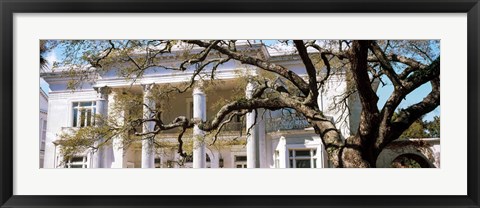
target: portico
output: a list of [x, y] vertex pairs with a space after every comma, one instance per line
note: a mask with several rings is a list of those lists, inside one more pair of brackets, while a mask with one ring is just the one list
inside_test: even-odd
[[[141, 142], [134, 144], [129, 147], [122, 147], [122, 136], [115, 137], [112, 142], [96, 150], [91, 151], [87, 160], [91, 161], [89, 167], [96, 168], [124, 168], [129, 167], [152, 168], [163, 166], [170, 161], [174, 161], [183, 159], [176, 152], [174, 158], [162, 157], [163, 152], [153, 145], [155, 141], [176, 143], [176, 138], [178, 134], [176, 130], [171, 130], [161, 133], [154, 138], [147, 134], [142, 136]], [[245, 120], [238, 118], [228, 124], [220, 135], [220, 140], [236, 138], [233, 143], [241, 144], [243, 139], [236, 137], [249, 137], [245, 146], [241, 146], [242, 151], [247, 151], [248, 168], [267, 167], [265, 145], [265, 121], [262, 116], [263, 110], [247, 114]], [[200, 84], [185, 93], [172, 95], [170, 102], [163, 102], [166, 112], [162, 115], [163, 123], [171, 122], [176, 116], [183, 115], [190, 119], [206, 121], [208, 114], [219, 110], [208, 106], [223, 99], [229, 99], [228, 86], [220, 90], [205, 90]], [[119, 93], [131, 93], [141, 97], [143, 101], [142, 110], [142, 118], [147, 119], [153, 118], [153, 111], [161, 101], [156, 101], [153, 95], [155, 86], [161, 87], [163, 83], [153, 83], [131, 86], [111, 86], [96, 87], [95, 110], [97, 114], [106, 118], [110, 116], [111, 118], [118, 117], [118, 112], [112, 112]], [[230, 162], [225, 162], [227, 157], [216, 147], [210, 147], [211, 139], [206, 140], [207, 133], [195, 126], [191, 132], [184, 135], [185, 145], [189, 145], [188, 141], [192, 141], [191, 153], [192, 159], [188, 162], [193, 168], [222, 167]], [[155, 131], [155, 122], [149, 121], [142, 126], [142, 133]], [[252, 89], [244, 89], [247, 94]], [[167, 166], [179, 166], [173, 163]], [[118, 123], [124, 123], [121, 118]], [[257, 116], [255, 125], [253, 125], [255, 118]], [[136, 154], [140, 154], [140, 158], [137, 158]], [[103, 125], [99, 122], [95, 125]], [[184, 110], [182, 106], [187, 106]]]

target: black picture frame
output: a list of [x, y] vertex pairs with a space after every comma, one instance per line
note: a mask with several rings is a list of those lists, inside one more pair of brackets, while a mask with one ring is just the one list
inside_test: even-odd
[[[141, 207], [277, 207], [370, 207], [374, 206], [387, 207], [479, 207], [479, 141], [480, 137], [478, 125], [479, 111], [479, 51], [479, 20], [480, 6], [477, 0], [420, 0], [410, 1], [388, 0], [381, 1], [373, 0], [340, 0], [336, 1], [326, 0], [258, 0], [254, 1], [238, 0], [223, 1], [219, 0], [145, 0], [141, 1], [129, 0], [88, 0], [84, 1], [76, 0], [71, 1], [61, 0], [1, 0], [0, 6], [1, 12], [1, 50], [0, 59], [1, 67], [0, 71], [1, 87], [0, 93], [1, 107], [0, 115], [2, 124], [0, 128], [0, 201], [1, 207]], [[468, 194], [464, 196], [297, 196], [113, 196], [35, 196], [13, 195], [13, 123], [14, 119], [12, 111], [15, 107], [13, 100], [13, 29], [13, 13], [116, 13], [118, 12], [135, 13], [164, 13], [211, 12], [244, 13], [255, 12], [278, 13], [282, 12], [297, 13], [324, 13], [418, 13], [467, 13], [468, 23], [468, 167]]]

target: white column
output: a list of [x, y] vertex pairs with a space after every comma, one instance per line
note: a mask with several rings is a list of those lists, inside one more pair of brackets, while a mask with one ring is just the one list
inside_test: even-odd
[[56, 152], [58, 151], [57, 148], [57, 144], [54, 144], [54, 153], [53, 164], [53, 168], [58, 168], [58, 164], [57, 157], [58, 153]]
[[[124, 133], [119, 135], [116, 135], [113, 139], [112, 145], [109, 146], [109, 151], [111, 151], [111, 154], [108, 154], [107, 166], [109, 163], [111, 168], [127, 168], [126, 161], [126, 151], [123, 146]], [[109, 98], [109, 112], [108, 114], [110, 118], [116, 118], [116, 122], [120, 125], [124, 125], [124, 109], [118, 109], [114, 108], [115, 103], [119, 92], [113, 92]]]
[[212, 152], [212, 156], [214, 157], [210, 157], [210, 167], [213, 168], [219, 168], [219, 164], [220, 154], [219, 152], [215, 150], [216, 151], [210, 151]]
[[[254, 127], [256, 114], [254, 110], [250, 113], [246, 113], [246, 124], [247, 142], [246, 146], [247, 152], [247, 168], [254, 168], [259, 167], [258, 162], [257, 158], [258, 156], [257, 152], [258, 148], [257, 142], [258, 144], [258, 129], [256, 124]], [[247, 85], [246, 90], [246, 97], [247, 99], [251, 99], [255, 88], [254, 84], [249, 82]]]
[[[108, 113], [108, 94], [110, 93], [110, 89], [106, 86], [104, 87], [98, 87], [94, 88], [97, 92], [96, 111], [98, 116], [101, 116], [103, 120], [107, 119]], [[105, 147], [101, 146], [94, 152], [93, 157], [93, 168], [105, 168], [106, 159], [105, 156]], [[95, 124], [98, 125], [103, 125], [102, 120], [97, 120]], [[100, 139], [97, 144], [103, 142], [103, 139]]]
[[[154, 143], [154, 138], [146, 138], [150, 136], [145, 136], [142, 140], [142, 147], [141, 164], [141, 168], [154, 168], [154, 159], [155, 155], [154, 146], [153, 141]], [[144, 92], [143, 95], [143, 119], [153, 118], [153, 112], [149, 109], [155, 109], [155, 103], [152, 97], [152, 89], [154, 84], [143, 85]], [[149, 122], [145, 122], [143, 126], [143, 132], [153, 131], [154, 129], [155, 122], [151, 121]]]
[[[205, 145], [204, 138], [205, 133], [201, 130], [195, 124], [193, 132], [193, 140], [194, 138], [193, 147], [193, 168], [206, 168], [206, 149]], [[201, 119], [202, 121], [206, 121], [206, 97], [204, 91], [199, 87], [195, 87], [193, 91], [193, 119]]]
[[266, 141], [265, 120], [264, 115], [265, 109], [258, 109], [257, 111], [258, 113], [257, 118], [258, 138], [258, 153], [259, 167], [262, 168], [268, 168], [267, 162], [266, 145]]
[[288, 150], [286, 144], [286, 138], [283, 136], [281, 136], [279, 140], [278, 148], [279, 154], [279, 162], [280, 168], [289, 168], [290, 166], [289, 155]]

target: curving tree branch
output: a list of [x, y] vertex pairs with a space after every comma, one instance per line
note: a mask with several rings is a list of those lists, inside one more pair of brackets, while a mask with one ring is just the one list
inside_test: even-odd
[[[220, 46], [216, 45], [212, 47], [219, 52], [226, 55], [231, 58], [240, 61], [240, 62], [248, 64], [259, 67], [267, 71], [273, 72], [285, 78], [295, 85], [306, 97], [309, 93], [309, 87], [308, 83], [303, 80], [300, 76], [284, 67], [261, 59], [256, 57], [248, 56], [244, 54], [230, 50]], [[185, 40], [184, 42], [193, 44], [197, 45], [201, 47], [208, 47], [212, 44], [202, 41], [198, 40]]]
[[297, 48], [298, 53], [301, 58], [303, 63], [305, 66], [306, 71], [308, 75], [308, 82], [310, 94], [309, 92], [308, 97], [308, 101], [311, 102], [311, 105], [317, 105], [317, 99], [319, 94], [318, 90], [317, 81], [317, 74], [316, 69], [310, 58], [306, 48], [303, 41], [301, 40], [294, 40], [295, 47]]

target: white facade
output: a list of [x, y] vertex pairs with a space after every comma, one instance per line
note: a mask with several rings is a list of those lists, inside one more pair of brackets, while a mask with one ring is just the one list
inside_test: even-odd
[[[73, 91], [67, 89], [67, 79], [56, 73], [46, 73], [41, 76], [49, 83], [51, 90], [48, 105], [48, 121], [45, 150], [44, 168], [166, 168], [183, 167], [206, 168], [320, 168], [329, 167], [325, 150], [318, 135], [307, 125], [305, 120], [290, 120], [283, 118], [281, 112], [251, 113], [247, 114], [245, 123], [232, 123], [218, 139], [229, 145], [211, 145], [204, 141], [205, 133], [195, 127], [192, 133], [184, 136], [185, 140], [193, 140], [193, 156], [184, 160], [177, 154], [175, 148], [162, 148], [154, 149], [150, 140], [144, 139], [141, 143], [125, 148], [120, 146], [122, 138], [115, 138], [112, 145], [102, 148], [95, 152], [87, 152], [68, 161], [63, 161], [59, 155], [57, 143], [61, 132], [94, 124], [90, 119], [95, 114], [110, 115], [111, 106], [115, 101], [115, 93], [108, 89], [128, 89], [133, 92], [143, 95], [145, 104], [154, 105], [155, 101], [148, 98], [152, 85], [163, 85], [184, 82], [192, 77], [192, 71], [178, 72], [163, 70], [153, 70], [148, 72], [134, 83], [116, 76], [114, 72], [102, 74], [95, 84], [84, 84], [81, 89]], [[171, 110], [164, 115], [166, 121], [180, 115], [205, 120], [217, 112], [210, 108], [217, 101], [230, 96], [232, 85], [227, 82], [238, 78], [240, 72], [252, 71], [255, 75], [256, 68], [243, 65], [235, 61], [231, 61], [219, 67], [215, 79], [226, 81], [223, 88], [211, 93], [196, 88], [187, 93], [180, 94], [170, 100]], [[360, 108], [359, 100], [353, 96], [349, 99], [350, 115], [333, 107], [335, 100], [334, 96], [344, 93], [348, 87], [343, 74], [339, 73], [331, 76], [324, 88], [320, 90], [319, 103], [325, 114], [333, 119], [344, 136], [352, 135], [358, 127]], [[302, 76], [306, 76], [302, 62], [298, 56], [269, 53], [264, 46], [258, 44], [254, 46], [256, 53], [261, 53], [271, 61], [286, 67]], [[166, 132], [158, 134], [156, 138], [166, 142], [175, 143], [178, 133]], [[166, 57], [164, 61], [171, 64], [180, 62], [174, 57]], [[257, 124], [252, 127], [249, 135], [245, 132], [252, 124], [257, 116]], [[245, 91], [247, 98], [254, 86], [248, 85]], [[146, 124], [143, 130], [151, 130], [153, 126]], [[144, 116], [148, 114], [148, 108], [143, 110]]]
[[39, 94], [40, 99], [39, 102], [40, 109], [39, 114], [39, 164], [40, 168], [43, 168], [45, 152], [46, 137], [47, 129], [47, 125], [48, 105], [48, 96], [40, 87]]

